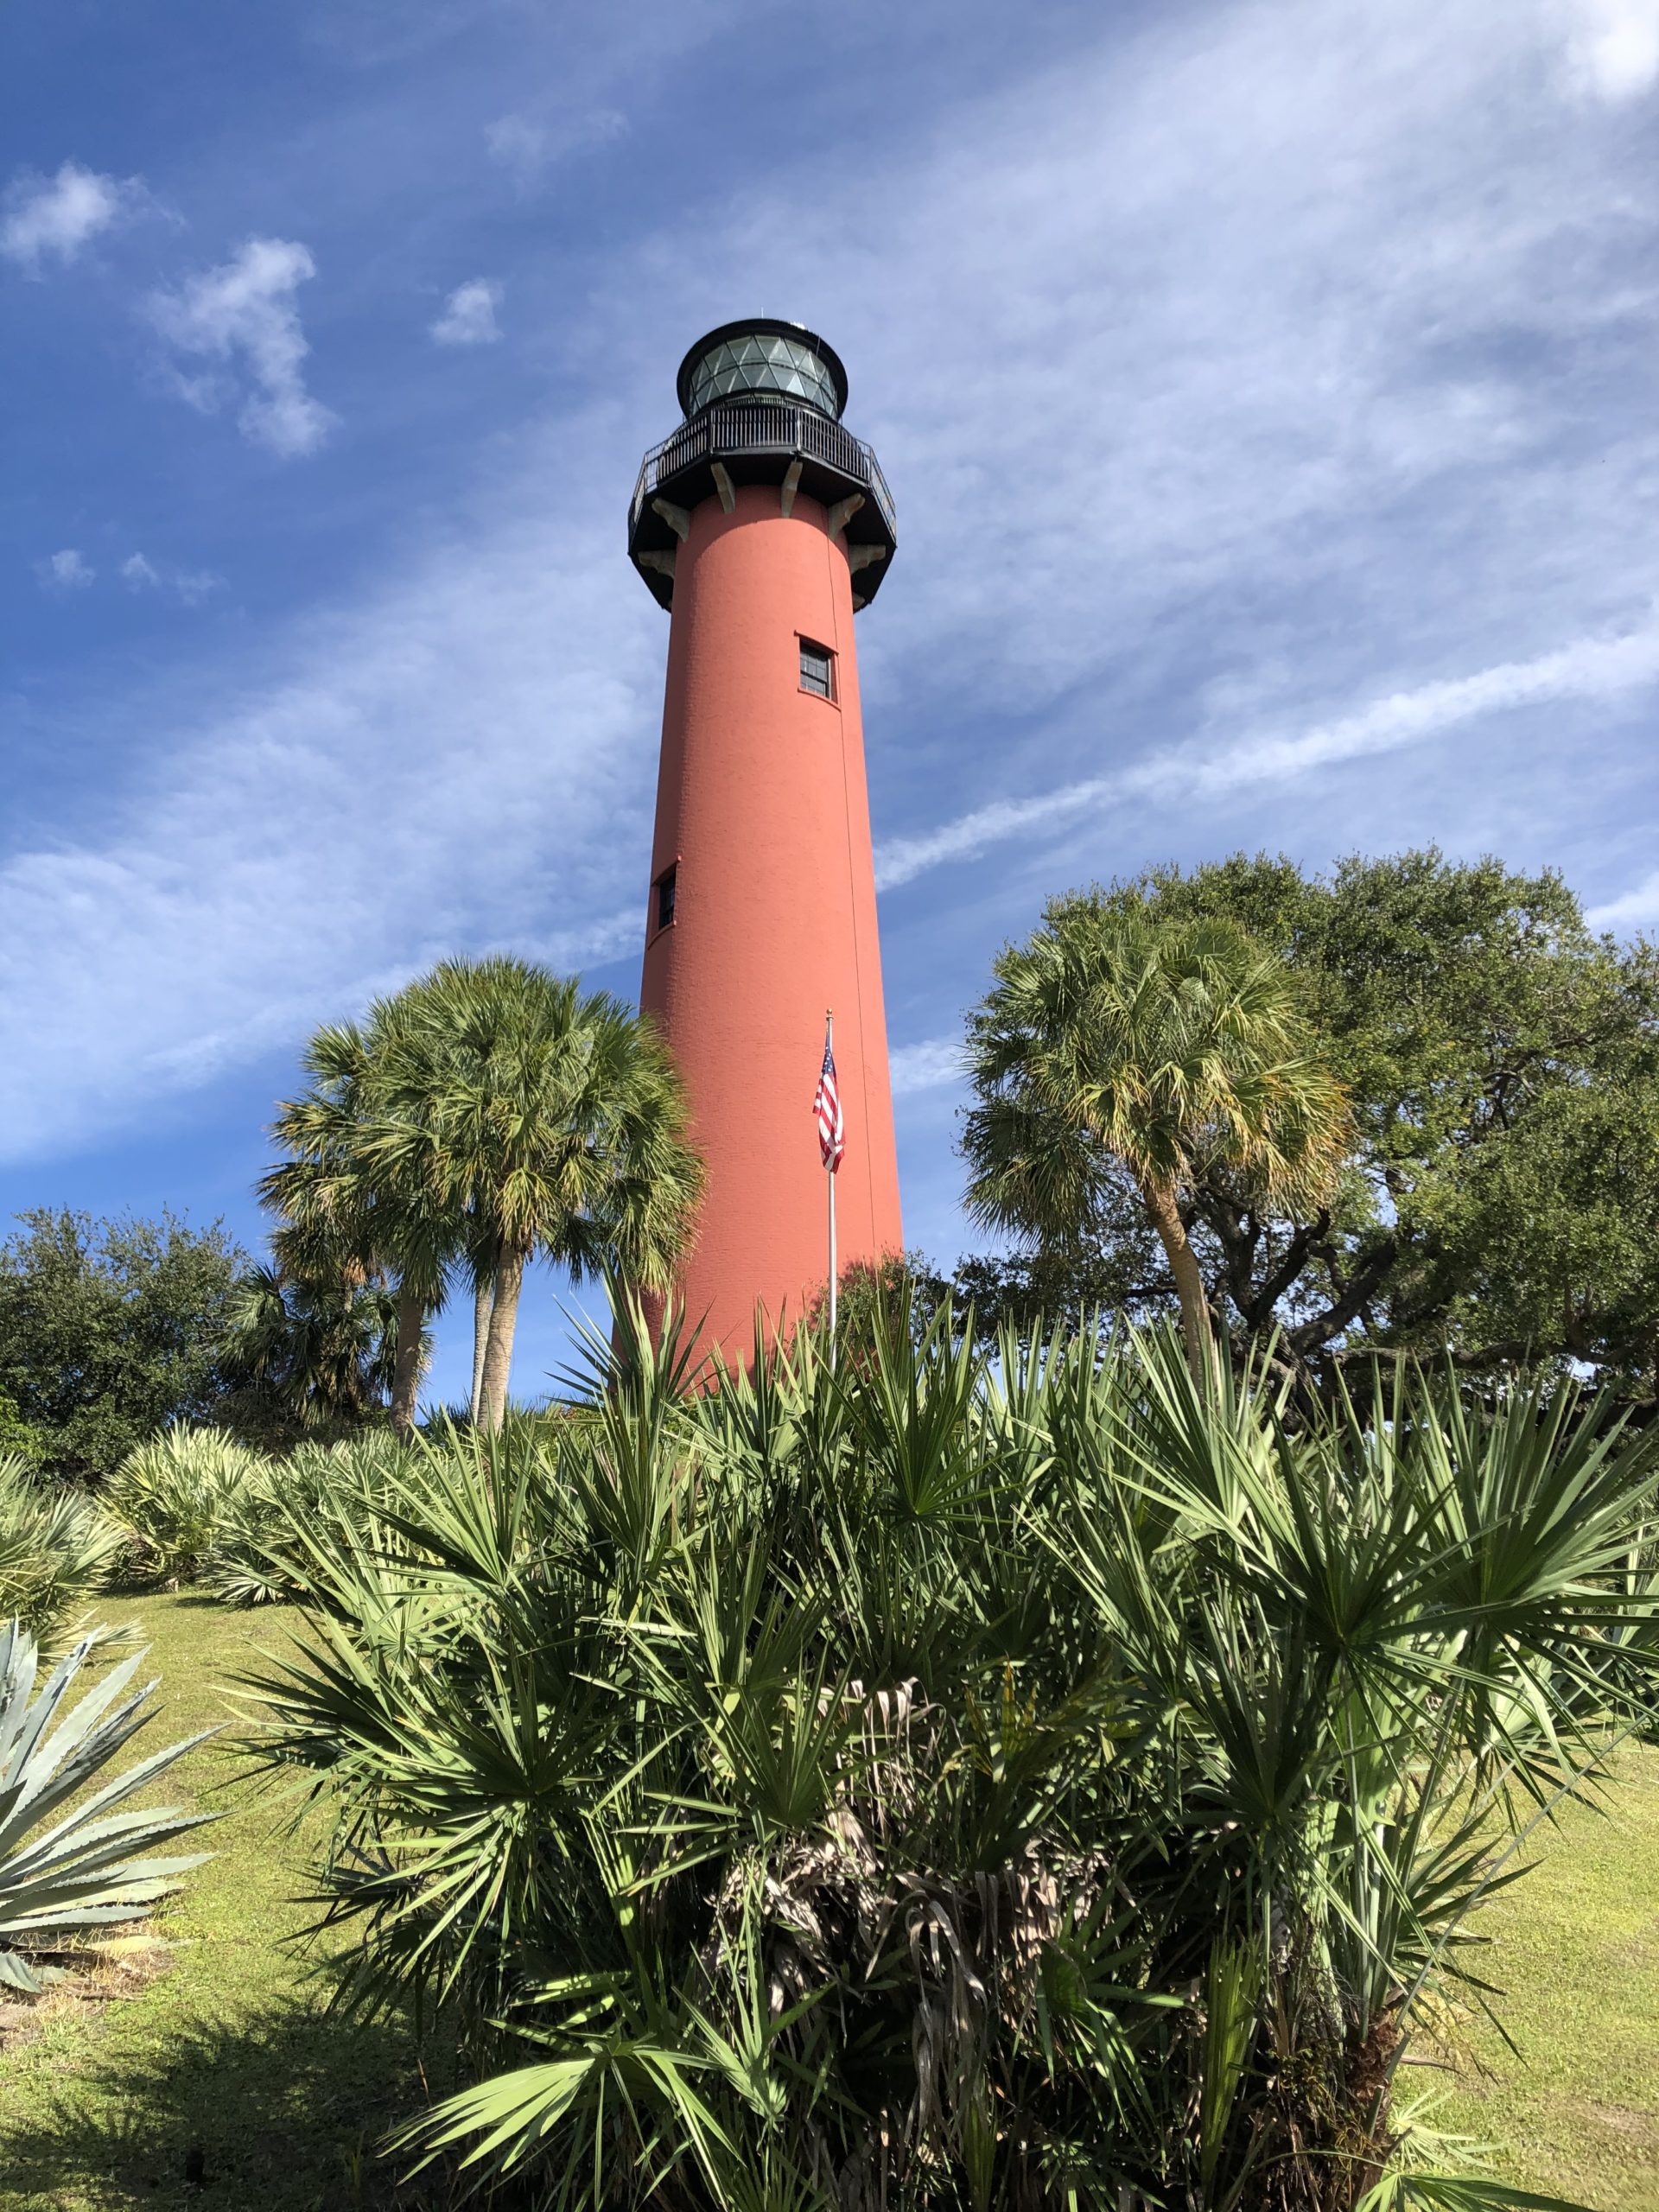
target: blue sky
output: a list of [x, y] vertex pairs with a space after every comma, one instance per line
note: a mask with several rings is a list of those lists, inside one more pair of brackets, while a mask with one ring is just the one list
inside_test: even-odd
[[[749, 311], [798, 317], [826, 333], [849, 364], [851, 426], [874, 443], [899, 504], [899, 556], [859, 632], [908, 1237], [945, 1261], [961, 1249], [953, 1046], [995, 950], [1064, 886], [1263, 845], [1313, 862], [1419, 842], [1562, 868], [1605, 927], [1659, 926], [1659, 0], [1290, 0], [1014, 8], [972, 0], [815, 9], [702, 0], [600, 10], [501, 0], [294, 0], [282, 10], [23, 0], [9, 10], [0, 88], [0, 1214], [37, 1203], [221, 1214], [251, 1243], [264, 1128], [307, 1033], [448, 952], [510, 945], [629, 995], [636, 984], [667, 624], [626, 562], [624, 510], [641, 451], [672, 427], [674, 366], [702, 329]], [[532, 1287], [515, 1382], [530, 1391], [558, 1353], [558, 1284]], [[461, 1387], [467, 1316], [442, 1325], [435, 1390]]]

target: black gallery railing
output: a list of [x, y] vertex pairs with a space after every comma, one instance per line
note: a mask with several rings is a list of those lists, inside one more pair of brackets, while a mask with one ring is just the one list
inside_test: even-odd
[[689, 421], [645, 455], [636, 484], [630, 511], [630, 530], [637, 525], [642, 508], [659, 486], [696, 463], [764, 453], [817, 461], [869, 491], [890, 531], [896, 537], [896, 517], [892, 497], [872, 448], [831, 419], [813, 409], [770, 402], [715, 404]]

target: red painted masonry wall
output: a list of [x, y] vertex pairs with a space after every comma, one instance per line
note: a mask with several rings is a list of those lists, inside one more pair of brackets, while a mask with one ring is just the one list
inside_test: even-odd
[[[664, 1033], [689, 1089], [695, 1141], [706, 1159], [709, 1186], [680, 1292], [703, 1351], [719, 1345], [732, 1362], [750, 1353], [758, 1305], [774, 1335], [827, 1281], [826, 1194], [813, 1110], [827, 1008], [834, 1008], [836, 1060], [847, 1124], [847, 1152], [836, 1179], [839, 1268], [903, 1249], [849, 563], [842, 539], [830, 537], [824, 508], [803, 496], [785, 518], [776, 486], [741, 486], [730, 513], [712, 496], [696, 507], [677, 557], [641, 1005]], [[801, 690], [799, 650], [803, 638], [835, 653], [836, 701]], [[657, 882], [671, 866], [677, 870], [674, 921], [658, 929]]]

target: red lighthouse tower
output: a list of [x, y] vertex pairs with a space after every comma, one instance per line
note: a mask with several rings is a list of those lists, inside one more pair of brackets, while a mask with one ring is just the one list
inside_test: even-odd
[[772, 1326], [797, 1316], [827, 1281], [826, 1186], [812, 1112], [827, 1008], [833, 1009], [835, 1052], [848, 1140], [836, 1187], [839, 1268], [901, 1249], [902, 1242], [853, 615], [874, 597], [896, 546], [893, 502], [873, 452], [842, 427], [846, 374], [833, 349], [800, 325], [762, 319], [722, 326], [690, 348], [678, 372], [682, 426], [645, 457], [630, 508], [629, 554], [671, 620], [641, 1001], [667, 1038], [690, 1091], [694, 1138], [708, 1165], [708, 1191], [680, 1291], [702, 1346], [739, 1360], [752, 1348], [757, 1306]]

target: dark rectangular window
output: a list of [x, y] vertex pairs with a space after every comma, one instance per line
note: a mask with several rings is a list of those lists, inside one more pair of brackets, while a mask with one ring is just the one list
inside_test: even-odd
[[830, 650], [803, 638], [799, 646], [800, 687], [804, 690], [828, 700], [835, 699], [834, 655]]
[[677, 899], [677, 867], [671, 867], [657, 880], [655, 885], [656, 904], [656, 929], [662, 930], [674, 922]]

